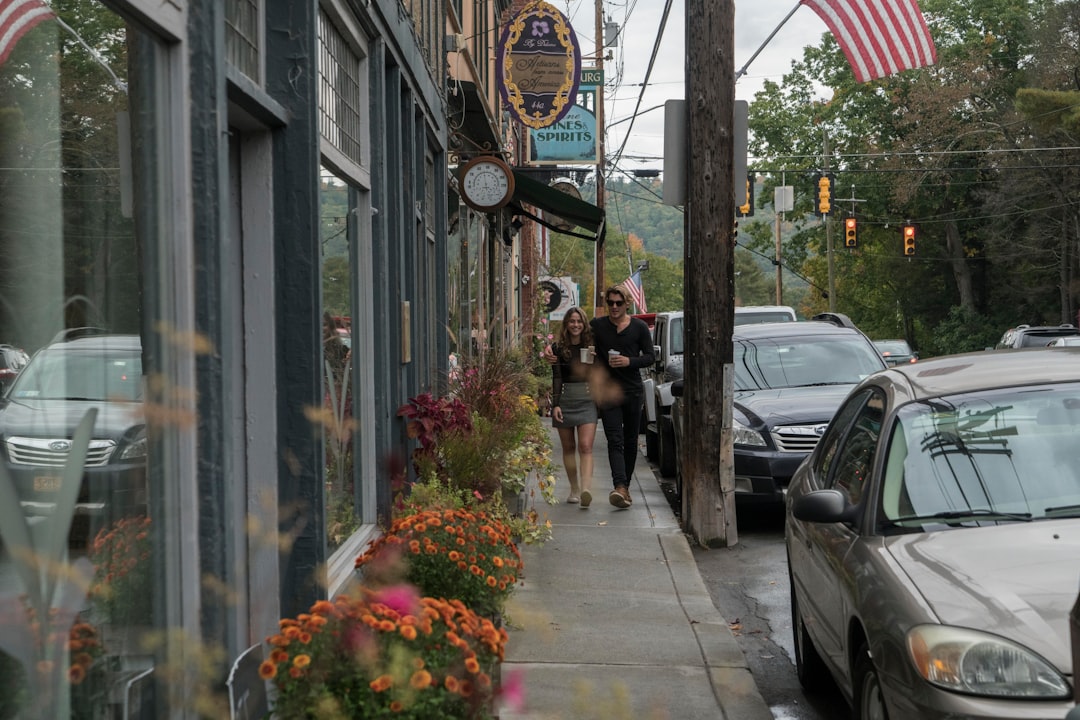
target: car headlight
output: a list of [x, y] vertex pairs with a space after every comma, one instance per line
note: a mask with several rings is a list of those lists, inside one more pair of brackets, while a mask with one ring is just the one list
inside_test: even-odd
[[119, 460], [123, 461], [144, 459], [147, 454], [147, 438], [145, 429], [141, 429], [139, 432], [127, 440], [123, 449], [118, 457]]
[[927, 681], [946, 690], [988, 697], [1019, 698], [1067, 698], [1071, 692], [1067, 681], [1054, 667], [1028, 649], [998, 636], [969, 629], [936, 625], [919, 625], [910, 630], [907, 636], [908, 651], [918, 672]]
[[739, 445], [761, 447], [766, 447], [767, 445], [764, 438], [760, 432], [754, 430], [738, 421], [733, 419], [733, 424], [732, 428], [733, 434], [733, 443]]

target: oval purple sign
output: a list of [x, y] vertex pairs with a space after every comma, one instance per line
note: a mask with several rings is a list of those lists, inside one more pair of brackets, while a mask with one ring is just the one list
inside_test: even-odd
[[496, 64], [496, 78], [502, 98], [518, 121], [531, 128], [537, 129], [547, 127], [558, 121], [575, 105], [581, 65], [577, 38], [569, 21], [558, 9], [542, 1], [530, 4], [504, 28], [500, 39]]

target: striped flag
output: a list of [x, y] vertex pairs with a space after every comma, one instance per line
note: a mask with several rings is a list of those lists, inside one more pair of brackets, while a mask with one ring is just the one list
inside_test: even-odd
[[0, 0], [0, 65], [6, 62], [10, 54], [21, 37], [42, 21], [54, 16], [49, 6], [40, 0]]
[[931, 65], [936, 62], [936, 49], [916, 0], [800, 0], [800, 4], [811, 7], [826, 24], [838, 42], [854, 72], [857, 82], [865, 82], [906, 70]]
[[638, 313], [648, 313], [643, 288], [641, 281], [640, 272], [636, 272], [628, 278], [623, 283], [630, 295], [637, 309]]

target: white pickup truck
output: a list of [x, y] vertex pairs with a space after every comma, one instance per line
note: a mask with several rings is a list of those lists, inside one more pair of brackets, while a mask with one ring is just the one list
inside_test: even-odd
[[[684, 311], [656, 312], [653, 330], [655, 364], [644, 372], [644, 419], [643, 426], [646, 439], [646, 455], [649, 461], [657, 463], [662, 477], [673, 477], [676, 470], [674, 430], [670, 413], [673, 400], [670, 384], [683, 377], [684, 326], [683, 321]], [[735, 308], [734, 324], [797, 321], [795, 310], [789, 306], [740, 306]]]

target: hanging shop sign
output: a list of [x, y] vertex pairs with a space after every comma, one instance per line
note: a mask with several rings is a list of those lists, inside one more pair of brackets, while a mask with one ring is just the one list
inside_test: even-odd
[[569, 309], [578, 305], [579, 290], [578, 285], [571, 277], [566, 276], [558, 277], [553, 276], [540, 278], [539, 283], [541, 298], [542, 310], [547, 313], [549, 321], [561, 321]]
[[560, 120], [545, 128], [529, 130], [529, 163], [534, 165], [597, 164], [599, 156], [599, 136], [595, 111], [596, 87], [582, 87], [578, 94], [578, 101]]
[[502, 31], [497, 51], [496, 66], [496, 80], [503, 100], [515, 119], [528, 127], [536, 129], [548, 127], [562, 119], [575, 104], [581, 69], [581, 57], [577, 39], [569, 20], [557, 9], [543, 0], [537, 0], [528, 4]]

